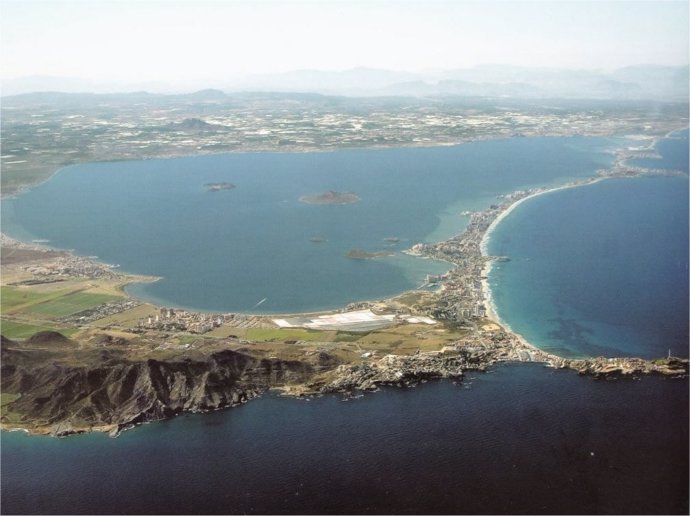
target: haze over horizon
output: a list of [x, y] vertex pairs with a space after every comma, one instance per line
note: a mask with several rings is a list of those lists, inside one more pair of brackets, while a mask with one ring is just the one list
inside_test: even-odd
[[397, 82], [457, 79], [445, 73], [450, 70], [469, 70], [486, 63], [541, 69], [586, 70], [606, 75], [616, 69], [642, 64], [688, 66], [688, 2], [679, 1], [545, 2], [501, 1], [470, 2], [427, 1], [423, 2], [353, 1], [226, 2], [217, 0], [184, 1], [78, 0], [1, 0], [0, 36], [3, 95], [37, 90], [32, 84], [55, 84], [62, 91], [128, 91], [181, 92], [205, 88], [240, 89], [305, 70], [338, 71], [388, 70], [400, 76], [364, 86], [374, 88]]

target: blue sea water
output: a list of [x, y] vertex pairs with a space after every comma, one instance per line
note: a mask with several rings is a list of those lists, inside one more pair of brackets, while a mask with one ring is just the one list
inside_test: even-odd
[[[462, 231], [467, 221], [461, 211], [487, 208], [498, 195], [529, 186], [558, 183], [592, 174], [613, 160], [608, 151], [619, 143], [615, 140], [592, 138], [521, 138], [473, 143], [454, 147], [349, 151], [298, 154], [252, 153], [141, 161], [87, 164], [65, 168], [50, 180], [2, 204], [2, 230], [23, 239], [49, 239], [52, 245], [119, 265], [125, 271], [162, 277], [162, 281], [131, 287], [130, 293], [159, 304], [222, 312], [297, 312], [341, 307], [350, 301], [382, 298], [419, 286], [427, 274], [445, 272], [447, 264], [412, 258], [399, 252], [418, 242], [437, 241]], [[354, 191], [362, 198], [360, 203], [339, 206], [303, 204], [299, 197], [329, 190]], [[352, 248], [396, 251], [394, 257], [361, 261], [344, 256]], [[224, 181], [237, 185], [232, 191], [207, 192], [203, 184]], [[384, 241], [388, 236], [402, 239], [398, 245]], [[312, 238], [325, 239], [315, 244]]]
[[398, 514], [688, 514], [688, 381], [649, 377], [638, 380], [601, 381], [535, 365], [502, 366], [463, 384], [436, 381], [413, 389], [388, 389], [346, 402], [334, 395], [307, 401], [267, 396], [237, 408], [137, 427], [114, 440], [98, 434], [59, 439], [2, 433], [2, 513], [113, 514], [284, 514]]
[[[516, 331], [541, 348], [564, 356], [639, 356], [651, 358], [667, 355], [669, 348], [675, 356], [688, 356], [688, 176], [608, 180], [584, 187], [558, 191], [534, 198], [519, 206], [497, 227], [490, 240], [488, 250], [493, 255], [510, 257], [512, 261], [497, 263], [491, 270], [489, 281], [499, 315]], [[665, 140], [658, 146], [664, 158], [654, 168], [679, 168], [683, 148], [687, 172], [687, 130], [684, 137]]]

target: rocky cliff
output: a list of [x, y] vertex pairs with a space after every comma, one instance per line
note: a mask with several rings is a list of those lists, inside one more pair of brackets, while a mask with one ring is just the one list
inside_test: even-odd
[[494, 353], [488, 352], [479, 354], [465, 353], [447, 354], [435, 352], [406, 355], [388, 355], [370, 363], [355, 365], [340, 365], [336, 370], [335, 379], [320, 388], [322, 392], [350, 392], [358, 390], [372, 390], [381, 385], [391, 385], [406, 386], [413, 385], [422, 380], [446, 378], [461, 378], [465, 370], [485, 370], [487, 366], [495, 361]]
[[484, 370], [499, 361], [529, 360], [558, 368], [568, 368], [590, 376], [628, 376], [638, 374], [687, 375], [688, 359], [670, 358], [651, 361], [634, 358], [600, 358], [581, 360], [564, 359], [532, 349], [530, 356], [520, 347], [517, 354], [501, 346], [482, 348], [449, 346], [440, 351], [418, 352], [408, 355], [390, 354], [353, 363], [341, 362], [334, 354], [323, 351], [308, 351], [295, 355], [295, 359], [260, 356], [267, 351], [250, 346], [230, 349], [220, 341], [205, 351], [189, 351], [183, 345], [172, 350], [159, 344], [136, 351], [138, 343], [101, 334], [85, 342], [75, 342], [55, 332], [41, 332], [20, 343], [2, 337], [1, 347], [2, 427], [6, 429], [21, 428], [36, 433], [59, 435], [90, 431], [107, 431], [114, 435], [130, 425], [167, 418], [183, 412], [198, 412], [233, 406], [247, 401], [272, 388], [279, 388], [289, 395], [307, 395], [329, 392], [349, 392], [375, 389], [383, 385], [408, 386], [427, 379], [444, 378], [460, 378], [466, 370]]
[[75, 349], [65, 352], [64, 348], [75, 345], [68, 340], [54, 334], [53, 349], [38, 345], [34, 339], [21, 344], [2, 338], [2, 393], [21, 395], [3, 408], [3, 427], [26, 428], [34, 432], [58, 435], [93, 430], [106, 430], [116, 433], [126, 426], [141, 422], [163, 419], [184, 411], [206, 411], [239, 404], [259, 395], [270, 387], [288, 383], [303, 383], [323, 366], [300, 361], [260, 359], [236, 351], [226, 350], [213, 353], [204, 359], [132, 360], [112, 352]]

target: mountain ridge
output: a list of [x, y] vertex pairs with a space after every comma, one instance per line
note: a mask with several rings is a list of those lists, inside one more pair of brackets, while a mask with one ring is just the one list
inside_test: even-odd
[[185, 91], [158, 83], [99, 85], [90, 81], [69, 78], [33, 77], [5, 80], [2, 86], [3, 97], [34, 92], [46, 92], [118, 94], [124, 90], [133, 91], [151, 90], [151, 94], [188, 95], [192, 92], [203, 93], [204, 100], [219, 100], [224, 95], [250, 92], [308, 94], [357, 97], [402, 96], [422, 97], [450, 95], [488, 97], [533, 98], [664, 100], [688, 99], [690, 66], [673, 66], [649, 64], [627, 66], [610, 71], [578, 69], [544, 68], [485, 64], [470, 68], [417, 72], [360, 67], [341, 71], [323, 70], [297, 70], [272, 74], [257, 74], [234, 80], [219, 80], [203, 88], [187, 86]]

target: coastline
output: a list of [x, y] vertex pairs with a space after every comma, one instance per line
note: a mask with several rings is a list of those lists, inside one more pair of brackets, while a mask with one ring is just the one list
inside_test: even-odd
[[[513, 328], [500, 317], [494, 300], [489, 282], [489, 276], [493, 267], [494, 258], [488, 251], [488, 246], [493, 233], [498, 225], [518, 207], [525, 202], [539, 196], [567, 189], [589, 186], [608, 179], [614, 179], [624, 177], [639, 177], [665, 171], [669, 174], [675, 173], [672, 169], [647, 169], [628, 165], [628, 161], [635, 159], [624, 155], [628, 149], [619, 149], [612, 151], [617, 156], [610, 168], [613, 173], [609, 175], [603, 175], [601, 170], [596, 176], [535, 192], [520, 198], [503, 209], [494, 219], [484, 233], [479, 246], [481, 254], [486, 260], [481, 272], [480, 282], [482, 295], [486, 309], [487, 318], [509, 331], [523, 345], [542, 353], [546, 353], [542, 349], [531, 343], [519, 333], [515, 332]], [[658, 144], [663, 139], [672, 137], [674, 133], [688, 129], [684, 128], [671, 130], [663, 136], [652, 139], [646, 149], [655, 152]], [[633, 171], [633, 175], [615, 173], [627, 169]]]
[[[646, 175], [645, 169], [628, 167], [625, 163], [630, 157], [622, 156], [628, 149], [618, 148], [611, 151], [616, 157], [609, 169], [600, 170], [597, 175], [573, 181], [550, 188], [540, 187], [534, 189], [528, 194], [503, 207], [485, 231], [479, 245], [482, 256], [487, 259], [480, 277], [488, 318], [512, 332], [512, 328], [499, 317], [488, 283], [488, 276], [492, 267], [492, 260], [487, 250], [488, 243], [494, 230], [503, 219], [524, 202], [538, 196], [566, 189], [590, 185], [606, 179]], [[200, 313], [212, 313], [206, 310], [202, 310], [191, 307], [162, 304], [163, 300], [129, 294], [129, 286], [160, 281], [163, 277], [142, 275], [118, 269], [116, 274], [129, 280], [122, 284], [122, 292], [127, 296], [139, 302]], [[5, 241], [10, 240], [22, 247], [44, 251], [61, 251], [76, 259], [86, 261], [114, 272], [113, 266], [100, 260], [82, 256], [69, 249], [62, 249], [35, 242], [25, 242], [1, 232], [0, 237]], [[278, 312], [272, 313], [247, 311], [235, 312], [239, 315], [272, 318], [279, 316], [298, 316], [330, 314], [346, 311], [347, 305], [321, 310], [311, 310], [304, 312]], [[82, 164], [83, 163], [71, 163], [58, 168], [47, 177], [39, 182], [25, 185], [19, 190], [8, 195], [11, 197], [21, 194], [49, 180], [65, 168]], [[214, 154], [218, 155], [242, 153], [267, 152], [259, 150], [238, 150], [228, 152], [187, 155], [172, 155], [147, 157], [141, 159], [171, 159]], [[452, 268], [458, 265], [449, 258], [431, 256], [417, 252], [410, 248], [399, 252], [420, 259], [428, 259], [449, 264]], [[420, 288], [400, 292], [390, 297], [354, 301], [348, 304], [372, 304], [393, 299], [418, 290]], [[434, 145], [424, 144], [400, 146], [403, 148], [457, 146], [476, 141], [469, 139], [450, 144], [444, 143]], [[654, 149], [660, 140], [670, 137], [673, 133], [687, 129], [682, 127], [670, 131], [663, 135], [651, 139], [648, 149]], [[372, 150], [394, 148], [398, 146], [368, 146], [361, 149], [344, 149], [347, 150]], [[279, 153], [296, 153], [311, 152], [310, 148], [288, 151], [267, 151]], [[616, 173], [619, 168], [632, 170], [632, 175]], [[102, 162], [130, 161], [131, 158], [116, 159], [104, 159]], [[431, 244], [420, 244], [434, 246], [461, 235]], [[334, 149], [322, 149], [323, 152], [334, 152]], [[614, 172], [609, 175], [601, 175], [608, 170]], [[670, 173], [675, 171], [665, 169], [660, 172]], [[505, 198], [520, 192], [508, 193]], [[492, 139], [504, 139], [502, 135]], [[529, 346], [540, 349], [530, 343]], [[659, 172], [654, 169], [649, 172]], [[213, 313], [224, 312], [220, 310]]]
[[459, 146], [479, 141], [487, 141], [510, 138], [510, 136], [498, 135], [475, 138], [465, 138], [450, 142], [442, 142], [436, 143], [428, 141], [419, 142], [415, 141], [398, 144], [372, 144], [354, 147], [336, 148], [297, 146], [287, 149], [282, 149], [270, 146], [265, 147], [259, 146], [255, 148], [233, 149], [224, 150], [219, 152], [215, 151], [188, 152], [145, 155], [138, 157], [109, 157], [89, 159], [58, 165], [44, 177], [32, 182], [20, 184], [15, 190], [8, 192], [0, 191], [0, 200], [11, 198], [24, 193], [48, 181], [65, 168], [94, 163], [115, 163], [133, 161], [168, 160], [172, 159], [243, 154], [263, 154], [267, 153], [284, 154], [325, 153], [351, 151], [370, 151], [393, 149], [417, 149], [449, 147]]
[[66, 261], [71, 265], [78, 264], [82, 266], [88, 266], [106, 275], [123, 280], [119, 288], [124, 295], [143, 303], [148, 302], [129, 295], [126, 291], [126, 287], [131, 284], [140, 284], [153, 283], [161, 280], [161, 277], [128, 272], [119, 268], [119, 265], [115, 265], [104, 262], [96, 257], [84, 256], [77, 254], [71, 249], [64, 249], [57, 247], [51, 246], [49, 242], [26, 242], [0, 231], [0, 243], [4, 248], [34, 251], [45, 253], [54, 252], [63, 254]]
[[[205, 156], [260, 153], [293, 154], [338, 152], [345, 151], [382, 150], [400, 148], [421, 149], [428, 148], [453, 147], [475, 142], [515, 138], [522, 135], [499, 135], [482, 135], [478, 137], [464, 137], [450, 142], [414, 141], [392, 144], [372, 144], [342, 148], [298, 146], [287, 149], [282, 149], [270, 146], [258, 146], [254, 148], [232, 149], [223, 150], [219, 152], [210, 151], [192, 152], [187, 151], [145, 155], [137, 157], [128, 156], [124, 157], [114, 156], [97, 157], [59, 164], [45, 176], [33, 182], [22, 183], [15, 190], [8, 192], [0, 191], [0, 200], [17, 196], [49, 180], [60, 171], [69, 167], [92, 163], [112, 163], [132, 161], [164, 160]], [[558, 137], [573, 137], [577, 136], [606, 137], [626, 136], [615, 132], [597, 133], [556, 134], [540, 134], [531, 136]], [[673, 133], [688, 129], [686, 125], [670, 130], [663, 134], [648, 135], [652, 139], [648, 149], [654, 149], [659, 140], [672, 137]]]
[[[514, 331], [499, 317], [488, 280], [495, 258], [488, 254], [489, 241], [499, 223], [525, 201], [546, 193], [593, 184], [605, 179], [661, 174], [655, 170], [642, 171], [623, 166], [619, 155], [610, 168], [588, 177], [550, 188], [534, 188], [528, 191], [516, 191], [500, 197], [504, 199], [499, 206], [493, 205], [484, 211], [472, 213], [467, 229], [453, 238], [433, 244], [418, 244], [403, 252], [424, 259], [438, 260], [451, 265], [451, 270], [439, 282], [441, 286], [433, 299], [437, 307], [443, 304], [445, 294], [454, 292], [450, 286], [453, 278], [465, 274], [481, 287], [472, 287], [473, 302], [483, 303], [486, 312], [467, 315], [466, 319], [475, 329], [438, 351], [424, 351], [411, 355], [396, 349], [386, 350], [387, 356], [379, 355], [361, 365], [359, 360], [326, 364], [329, 355], [324, 356], [324, 373], [318, 369], [320, 363], [315, 363], [316, 376], [277, 380], [260, 377], [261, 387], [247, 386], [231, 393], [250, 399], [266, 388], [280, 389], [287, 395], [306, 396], [332, 392], [351, 394], [356, 391], [376, 390], [381, 385], [412, 385], [431, 378], [461, 378], [465, 372], [473, 370], [483, 371], [500, 362], [537, 362], [549, 367], [573, 369], [579, 373], [597, 377], [611, 375], [658, 374], [670, 376], [687, 376], [687, 360], [672, 358], [654, 361], [632, 358], [566, 358], [547, 353]], [[132, 421], [146, 422], [170, 417], [166, 411], [143, 413], [108, 424], [94, 424], [86, 427], [54, 425], [23, 428], [26, 432], [58, 435], [95, 431], [116, 434], [130, 427]], [[234, 406], [227, 393], [218, 391], [212, 410]], [[388, 304], [389, 310], [397, 297], [419, 291], [409, 290], [381, 301], [362, 301], [354, 304]], [[269, 362], [281, 369], [290, 363], [269, 355]], [[349, 305], [342, 308], [310, 313], [331, 314], [353, 310]], [[109, 269], [112, 273], [131, 279], [128, 283], [141, 283], [141, 279]], [[277, 314], [252, 314], [268, 322]], [[202, 369], [216, 366], [199, 360], [195, 366]], [[183, 411], [208, 410], [202, 407], [186, 406]], [[232, 349], [236, 356], [248, 352], [246, 348]], [[17, 244], [45, 250], [45, 246], [21, 243]], [[448, 322], [448, 329], [457, 321], [439, 318], [438, 322]], [[189, 381], [193, 383], [202, 380], [190, 372]], [[2, 429], [8, 430], [13, 427], [3, 422]], [[161, 367], [169, 367], [171, 363], [160, 361]], [[90, 259], [69, 254], [74, 258], [86, 261]], [[156, 399], [157, 393], [151, 392], [152, 399]], [[209, 357], [225, 356], [215, 353]], [[453, 310], [460, 311], [457, 304]], [[298, 316], [306, 313], [288, 314]]]
[[[483, 257], [488, 259], [481, 274], [482, 289], [489, 319], [512, 332], [512, 328], [499, 317], [488, 283], [488, 275], [493, 267], [487, 248], [491, 235], [500, 222], [525, 201], [544, 194], [566, 189], [589, 185], [607, 179], [619, 177], [632, 177], [616, 175], [603, 176], [599, 174], [550, 188], [539, 187], [534, 191], [508, 205], [499, 213], [486, 230], [480, 244], [480, 250]], [[141, 296], [130, 294], [130, 287], [160, 281], [163, 277], [142, 275], [118, 269], [117, 274], [128, 280], [122, 284], [121, 291], [127, 296], [139, 302], [156, 305], [162, 308], [167, 307], [199, 313], [211, 313], [210, 311], [168, 303], [163, 300], [147, 296]], [[404, 290], [390, 297], [352, 301], [346, 306], [340, 306], [319, 310], [312, 310], [300, 312], [267, 312], [239, 311], [233, 313], [255, 317], [270, 318], [285, 316], [304, 316], [340, 313], [347, 310], [347, 306], [357, 304], [373, 304], [393, 299], [409, 293], [419, 291], [421, 287], [416, 289]], [[115, 272], [112, 265], [93, 258], [79, 255], [70, 249], [64, 249], [35, 242], [26, 242], [0, 232], [3, 241], [8, 239], [23, 247], [45, 251], [59, 251], [67, 253], [70, 257], [91, 263]], [[83, 163], [71, 163], [58, 168], [46, 178], [36, 183], [25, 185], [19, 190], [8, 195], [10, 198], [28, 191], [32, 188], [46, 182], [66, 168]], [[449, 264], [452, 269], [458, 265], [449, 258], [433, 257], [404, 248], [400, 253], [420, 259], [428, 259]], [[614, 170], [618, 167], [626, 168], [625, 162], [631, 158], [619, 156], [628, 149], [620, 148], [610, 151], [617, 156], [610, 168]], [[651, 139], [648, 148], [653, 150], [660, 140], [687, 128], [673, 129], [664, 135]], [[402, 148], [452, 146], [458, 146], [475, 140], [469, 139], [450, 144], [428, 145], [406, 145]], [[154, 156], [141, 159], [171, 159], [207, 155], [204, 153], [192, 155], [180, 155]], [[259, 152], [267, 152], [258, 150], [239, 150], [230, 152], [212, 153], [217, 155]], [[373, 146], [355, 150], [371, 150], [397, 148], [397, 146]], [[129, 161], [131, 158], [116, 159], [105, 159], [101, 162]], [[312, 152], [308, 149], [286, 151], [292, 153]], [[635, 175], [646, 175], [639, 170], [635, 169]], [[322, 149], [323, 152], [334, 152], [334, 149]], [[437, 245], [443, 243], [446, 239], [429, 245]], [[287, 152], [275, 150], [270, 152], [283, 153]], [[493, 139], [504, 139], [502, 135]], [[505, 196], [516, 195], [516, 191]], [[529, 347], [539, 348], [529, 343]], [[224, 313], [218, 310], [212, 313]]]
[[493, 267], [494, 260], [488, 251], [488, 245], [493, 233], [499, 224], [517, 208], [525, 202], [540, 196], [563, 190], [587, 186], [600, 182], [606, 179], [612, 179], [615, 177], [598, 177], [597, 176], [578, 182], [570, 183], [541, 191], [536, 192], [521, 198], [511, 204], [505, 209], [494, 219], [486, 230], [480, 244], [480, 249], [482, 256], [486, 259], [484, 267], [481, 272], [481, 289], [486, 309], [487, 318], [504, 328], [512, 334], [525, 346], [545, 354], [545, 351], [530, 342], [517, 332], [506, 322], [499, 316], [493, 297], [491, 288], [489, 284], [489, 275]]

